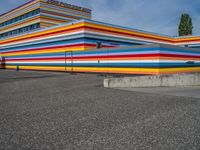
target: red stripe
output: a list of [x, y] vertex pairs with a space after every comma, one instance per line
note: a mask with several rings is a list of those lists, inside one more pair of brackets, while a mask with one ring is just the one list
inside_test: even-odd
[[105, 55], [100, 55], [102, 56], [98, 55], [100, 56], [87, 56], [73, 57], [73, 59], [83, 59], [98, 58], [114, 58], [118, 57], [122, 58], [127, 57], [148, 57], [155, 56], [159, 56], [159, 54], [134, 54], [120, 55], [109, 55], [111, 56], [107, 55], [106, 57], [106, 53]]
[[[105, 58], [118, 58], [133, 57], [131, 58], [138, 57], [160, 57], [164, 56], [171, 57], [177, 57], [192, 58], [200, 58], [197, 56], [192, 56], [184, 55], [168, 54], [130, 54], [132, 55], [128, 54], [126, 55], [117, 55], [107, 56], [103, 55], [99, 56], [101, 55], [97, 56], [85, 56], [77, 57], [73, 57], [73, 59], [90, 59], [94, 58], [98, 59]], [[31, 58], [25, 59], [27, 58], [23, 59], [24, 58], [20, 59], [13, 59], [8, 61], [15, 61], [19, 60], [17, 61], [24, 60], [22, 61], [31, 60], [56, 60], [54, 59], [59, 60], [64, 60], [65, 58], [65, 57], [55, 57], [51, 58]], [[70, 58], [66, 58], [68, 60], [69, 59], [69, 60], [72, 59], [71, 56]]]
[[[94, 30], [103, 31], [115, 34], [116, 33], [123, 35], [127, 35], [136, 37], [141, 38], [153, 40], [153, 39], [156, 40], [166, 42], [166, 41], [173, 42], [171, 41], [166, 39], [166, 40], [159, 39], [151, 37], [149, 37], [138, 35], [134, 35], [130, 33], [123, 33], [118, 31], [114, 31], [103, 29], [96, 28], [92, 27], [82, 26], [83, 27], [79, 27], [71, 29], [59, 31], [55, 33], [56, 32], [45, 34], [38, 36], [31, 37], [17, 40], [13, 40], [16, 42], [16, 41], [25, 40], [32, 38], [32, 39], [35, 38], [36, 38], [49, 35], [53, 34], [55, 35], [59, 34], [63, 32], [70, 31], [78, 29], [90, 29]], [[4, 42], [0, 44], [2, 44], [9, 43], [10, 41], [8, 42]]]
[[[89, 58], [87, 59], [92, 58], [111, 58], [122, 57], [120, 58], [125, 57], [148, 57], [155, 56], [153, 57], [158, 56], [160, 55], [158, 54], [131, 54], [133, 55], [127, 54], [129, 55], [117, 55], [107, 56], [103, 55], [99, 56], [101, 55], [97, 56], [85, 56], [77, 57], [73, 57], [73, 59], [85, 59]], [[31, 58], [25, 59], [27, 58], [23, 59], [24, 58], [20, 59], [12, 59], [12, 61], [19, 60], [52, 60], [56, 59], [61, 60], [65, 59], [65, 57], [53, 57], [51, 58]], [[72, 58], [67, 58], [70, 59]]]
[[132, 58], [137, 57], [160, 57], [164, 56], [169, 57], [180, 57], [195, 58], [200, 58], [197, 56], [191, 56], [185, 55], [169, 54], [162, 54], [156, 53], [158, 54], [129, 54], [123, 55], [125, 54], [121, 55], [109, 55], [111, 56], [107, 55], [107, 57], [105, 53], [105, 55], [93, 56], [85, 56], [73, 57], [73, 59], [83, 59], [98, 58], [114, 58], [118, 57], [122, 58], [127, 57], [134, 57]]
[[196, 56], [192, 55], [193, 56], [189, 55], [185, 55], [181, 54], [183, 55], [179, 54], [161, 54], [158, 56], [163, 57], [161, 56], [166, 57], [180, 57], [193, 58], [200, 58], [200, 56]]
[[[76, 47], [80, 46], [91, 47], [96, 47], [96, 44], [92, 44], [82, 43], [83, 44], [78, 44], [64, 45], [60, 46], [48, 47], [38, 49], [38, 48], [31, 49], [25, 50], [21, 50], [6, 52], [2, 52], [2, 54], [6, 54], [18, 52], [26, 52], [37, 51], [49, 49], [50, 50], [57, 48], [65, 48]], [[111, 48], [116, 46], [107, 46], [103, 45], [102, 48]]]
[[18, 41], [32, 39], [33, 41], [33, 39], [45, 36], [49, 36], [53, 34], [54, 35], [60, 34], [60, 33], [64, 32], [65, 33], [67, 31], [79, 30], [80, 28], [80, 30], [85, 28], [83, 27], [75, 27], [77, 28], [63, 30], [61, 31], [55, 32], [57, 33], [53, 32], [44, 34], [32, 37], [27, 37], [16, 40], [6, 41], [8, 42], [3, 42], [1, 43], [0, 41], [0, 44], [4, 44], [12, 42], [10, 43], [14, 42], [12, 41], [17, 42]]
[[31, 49], [25, 50], [20, 50], [7, 52], [3, 52], [3, 54], [6, 54], [18, 52], [30, 52], [34, 51], [47, 50], [47, 49], [50, 50], [57, 48], [68, 48], [72, 47], [85, 46], [94, 46], [94, 44], [85, 44], [81, 43], [83, 44], [74, 44], [68, 45], [56, 46], [52, 47], [38, 48]]
[[131, 36], [138, 37], [146, 39], [154, 40], [166, 42], [166, 41], [170, 42], [174, 42], [170, 39], [171, 40], [167, 39], [162, 40], [164, 39], [159, 39], [155, 37], [148, 37], [148, 35], [146, 36], [139, 35], [135, 35], [130, 33], [124, 33], [117, 31], [113, 31], [105, 29], [93, 28], [95, 27], [89, 27], [85, 26], [85, 29], [89, 29], [103, 31], [113, 33], [117, 33], [123, 35], [127, 35]]

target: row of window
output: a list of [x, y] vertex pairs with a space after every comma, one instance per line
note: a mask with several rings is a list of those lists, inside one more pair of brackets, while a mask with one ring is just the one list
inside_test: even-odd
[[35, 10], [25, 14], [12, 19], [2, 23], [0, 23], [0, 27], [2, 27], [13, 23], [27, 18], [38, 14], [40, 13], [40, 9], [39, 8]]
[[11, 31], [0, 34], [0, 38], [1, 38], [9, 36], [14, 35], [25, 32], [32, 30], [34, 30], [40, 28], [40, 23], [36, 23], [36, 24], [31, 25], [21, 28]]

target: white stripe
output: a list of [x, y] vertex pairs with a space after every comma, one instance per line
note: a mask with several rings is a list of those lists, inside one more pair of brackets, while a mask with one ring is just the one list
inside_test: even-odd
[[[50, 36], [43, 38], [45, 37], [41, 38], [38, 38], [34, 40], [32, 39], [20, 42], [16, 42], [7, 44], [3, 44], [0, 46], [6, 46], [14, 44], [18, 44], [23, 43], [24, 44], [28, 42], [38, 41], [42, 40], [46, 39], [44, 40], [58, 37], [66, 36], [69, 35], [67, 36], [77, 34], [84, 33], [84, 31], [80, 31], [78, 32], [68, 33], [54, 36]], [[27, 35], [32, 34], [34, 33], [27, 33]]]
[[[193, 61], [195, 63], [200, 63], [200, 61], [191, 60], [185, 61], [181, 60], [183, 61], [179, 61], [163, 60], [134, 60], [136, 61], [132, 60], [101, 60], [97, 61], [99, 60], [95, 61], [72, 61], [67, 60], [66, 63], [82, 63], [80, 64], [87, 63], [185, 63], [189, 61]], [[7, 64], [21, 63], [25, 63], [29, 64], [30, 63], [34, 63], [39, 64], [39, 63], [43, 64], [50, 63], [56, 63], [54, 64], [61, 63], [65, 63], [65, 61], [16, 61], [14, 62], [7, 62]]]

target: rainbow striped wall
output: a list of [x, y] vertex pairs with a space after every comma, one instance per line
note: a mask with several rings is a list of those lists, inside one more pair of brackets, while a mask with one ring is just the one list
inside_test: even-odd
[[[6, 38], [0, 41], [0, 55], [5, 57], [6, 63], [6, 68], [15, 69], [18, 65], [20, 69], [41, 70], [64, 71], [87, 72], [121, 73], [130, 74], [165, 74], [187, 72], [196, 72], [200, 70], [200, 51], [196, 49], [177, 47], [179, 46], [167, 46], [162, 44], [178, 45], [189, 44], [196, 44], [200, 43], [200, 37], [175, 38], [126, 28], [89, 20], [82, 20], [75, 22], [64, 24], [33, 32], [29, 34], [24, 34], [10, 38]], [[103, 49], [94, 50], [97, 42], [101, 42]], [[154, 43], [161, 43], [159, 44], [152, 44]]]
[[74, 9], [51, 4], [46, 0], [40, 0], [40, 8], [41, 12], [40, 16], [41, 28], [49, 27], [55, 25], [56, 25], [73, 21], [80, 20], [84, 18], [89, 19], [91, 19], [91, 12], [88, 12]]
[[7, 56], [6, 61], [7, 68], [15, 69], [17, 65], [21, 69], [40, 70], [65, 71], [72, 72], [92, 72], [111, 73], [134, 74], [170, 74], [175, 73], [196, 72], [200, 72], [200, 51], [187, 48], [181, 48], [176, 46], [160, 45], [147, 45], [143, 46], [136, 46], [115, 48], [111, 48], [82, 51], [71, 51], [51, 53], [41, 54], [35, 54], [12, 56]]
[[33, 24], [40, 23], [40, 28], [44, 28], [60, 24], [83, 19], [83, 18], [90, 19], [91, 17], [91, 12], [87, 12], [82, 10], [73, 9], [73, 8], [55, 5], [48, 3], [48, 0], [31, 0], [26, 3], [8, 12], [1, 15], [0, 16], [0, 23], [2, 23], [8, 21], [17, 17], [28, 13], [34, 10], [39, 9], [40, 9], [40, 13], [32, 16], [4, 26], [0, 27], [0, 34], [3, 33], [24, 27], [28, 26]]
[[[43, 41], [47, 39], [60, 38], [60, 37], [69, 36], [77, 34], [81, 34], [85, 38], [89, 38], [92, 40], [88, 43], [92, 44], [94, 46], [90, 47], [86, 47], [86, 49], [90, 49], [95, 47], [96, 45], [96, 41], [99, 41], [103, 43], [101, 44], [108, 44], [112, 46], [131, 45], [158, 44], [156, 43], [162, 44], [179, 45], [177, 46], [186, 45], [193, 46], [200, 45], [200, 36], [180, 37], [175, 38], [169, 36], [152, 33], [134, 29], [126, 28], [119, 26], [104, 23], [96, 21], [84, 19], [83, 20], [66, 23], [47, 28], [36, 31], [15, 36], [5, 38], [1, 39], [0, 43], [0, 47], [17, 44], [22, 43], [20, 44], [25, 44], [28, 42], [33, 41], [31, 42], [38, 41]], [[89, 44], [85, 42], [84, 42], [85, 44]]]

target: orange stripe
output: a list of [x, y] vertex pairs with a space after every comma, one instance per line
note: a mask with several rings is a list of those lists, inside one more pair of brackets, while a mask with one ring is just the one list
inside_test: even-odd
[[[79, 23], [73, 25], [60, 27], [58, 27], [56, 28], [43, 31], [41, 31], [34, 33], [26, 35], [22, 35], [17, 37], [3, 40], [0, 41], [0, 44], [5, 44], [10, 42], [11, 44], [14, 40], [14, 42], [17, 41], [21, 41], [29, 39], [33, 39], [34, 37], [34, 39], [38, 37], [46, 37], [43, 35], [52, 34], [56, 35], [64, 32], [66, 33], [67, 32], [66, 30], [74, 29], [75, 28], [79, 27], [83, 27], [83, 23], [81, 22]], [[58, 34], [55, 34], [56, 33]]]

